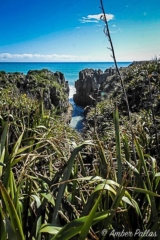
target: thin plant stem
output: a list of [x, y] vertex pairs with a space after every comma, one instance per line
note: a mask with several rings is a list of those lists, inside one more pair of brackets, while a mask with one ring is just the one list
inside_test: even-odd
[[153, 104], [153, 97], [151, 87], [150, 77], [148, 77], [148, 82], [150, 97], [151, 107], [152, 115], [152, 119], [154, 127], [156, 140], [157, 154], [159, 156], [160, 156], [159, 143], [158, 136], [157, 131], [158, 133], [157, 128], [156, 122], [154, 109]]
[[136, 160], [136, 155], [134, 145], [134, 136], [132, 128], [132, 119], [130, 110], [129, 106], [128, 99], [124, 84], [123, 79], [121, 75], [118, 67], [116, 58], [113, 44], [111, 37], [107, 20], [104, 7], [103, 2], [104, 1], [100, 0], [101, 7], [100, 7], [102, 11], [103, 15], [102, 14], [101, 19], [104, 21], [105, 25], [104, 32], [105, 34], [108, 38], [110, 44], [110, 48], [109, 49], [112, 53], [111, 58], [112, 56], [115, 66], [115, 67], [118, 77], [120, 80], [123, 91], [124, 97], [126, 102], [128, 118], [130, 126], [131, 133], [132, 137], [132, 143], [133, 157], [135, 162]]

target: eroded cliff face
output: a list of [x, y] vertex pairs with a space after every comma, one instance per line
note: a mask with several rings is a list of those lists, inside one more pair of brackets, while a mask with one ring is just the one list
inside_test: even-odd
[[16, 92], [18, 93], [16, 94], [24, 94], [24, 93], [29, 97], [39, 99], [37, 100], [43, 99], [45, 108], [48, 109], [52, 109], [53, 106], [59, 109], [61, 109], [66, 110], [69, 105], [68, 97], [69, 95], [69, 87], [68, 83], [65, 79], [63, 73], [59, 72], [54, 73], [45, 69], [42, 70], [38, 70], [28, 71], [27, 76], [22, 73], [6, 73], [2, 71], [0, 73], [0, 87], [3, 89], [9, 88]]
[[[99, 92], [99, 96], [102, 91], [106, 94], [108, 90], [111, 90], [116, 83], [116, 79], [114, 77], [114, 70], [112, 69], [108, 69], [104, 72], [101, 70], [85, 69], [79, 72], [79, 79], [75, 82], [76, 94], [74, 94], [73, 99], [76, 104], [82, 106], [92, 105], [94, 96], [97, 91]], [[112, 78], [112, 82], [111, 80]]]
[[[131, 114], [132, 114], [132, 122], [133, 126], [138, 125], [142, 120], [142, 124], [145, 129], [147, 135], [149, 131], [153, 135], [155, 130], [154, 125], [152, 121], [154, 113], [156, 126], [159, 136], [160, 128], [160, 66], [160, 62], [153, 62], [151, 61], [145, 62], [136, 62], [125, 68], [121, 68], [120, 71], [122, 77], [126, 92]], [[126, 104], [126, 100], [124, 96], [124, 92], [118, 77], [115, 74], [106, 78], [108, 79], [105, 82], [103, 90], [106, 94], [103, 100], [96, 102], [96, 108], [89, 106], [85, 113], [86, 115], [86, 126], [94, 127], [96, 122], [97, 132], [103, 135], [103, 131], [109, 133], [112, 129], [111, 127], [113, 123], [113, 113], [115, 110], [115, 103], [118, 107], [119, 115], [121, 119], [120, 125], [128, 124], [128, 112]], [[87, 131], [87, 128], [84, 130]]]
[[[54, 73], [46, 69], [41, 70], [34, 70], [30, 71], [25, 75], [22, 73], [17, 72], [13, 73], [5, 73], [4, 71], [0, 71], [0, 92], [2, 97], [7, 96], [7, 101], [2, 102], [3, 107], [0, 105], [1, 114], [5, 115], [5, 102], [10, 103], [14, 106], [11, 107], [15, 110], [11, 112], [16, 112], [16, 107], [18, 110], [20, 104], [18, 99], [22, 98], [26, 99], [26, 104], [35, 101], [35, 106], [30, 106], [34, 104], [28, 104], [28, 106], [23, 106], [24, 108], [28, 108], [28, 112], [32, 112], [32, 108], [34, 108], [34, 113], [36, 108], [38, 108], [42, 100], [44, 105], [43, 105], [46, 110], [50, 110], [57, 109], [56, 114], [61, 115], [66, 123], [70, 123], [72, 116], [72, 110], [73, 110], [72, 106], [69, 102], [69, 86], [68, 81], [66, 81], [63, 73], [59, 72]], [[10, 102], [14, 101], [16, 102], [13, 104]]]

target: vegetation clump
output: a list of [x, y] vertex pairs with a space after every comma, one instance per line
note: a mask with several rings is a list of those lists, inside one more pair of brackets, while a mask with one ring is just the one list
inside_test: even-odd
[[[42, 100], [25, 93], [25, 89], [20, 93], [22, 80], [20, 80], [20, 88], [15, 87], [13, 92], [13, 83], [6, 88], [1, 83], [0, 122], [0, 132], [1, 136], [0, 145], [0, 238], [7, 239], [76, 239], [112, 239], [112, 232], [119, 232], [132, 233], [127, 239], [140, 239], [141, 236], [135, 235], [137, 230], [143, 233], [149, 230], [154, 237], [151, 239], [158, 239], [158, 232], [160, 228], [159, 220], [160, 196], [160, 181], [159, 158], [157, 151], [155, 127], [153, 123], [153, 110], [156, 121], [156, 131], [159, 132], [158, 114], [159, 98], [159, 72], [152, 65], [152, 72], [146, 75], [145, 70], [149, 67], [145, 64], [122, 69], [122, 74], [126, 76], [125, 81], [127, 95], [134, 95], [129, 98], [132, 114], [132, 126], [134, 138], [134, 144], [136, 155], [136, 162], [133, 157], [132, 138], [123, 97], [119, 89], [109, 92], [107, 98], [97, 104], [88, 114], [87, 119], [89, 124], [85, 133], [81, 135], [66, 124], [61, 116], [53, 109], [45, 109]], [[52, 75], [45, 71], [40, 72], [35, 71], [29, 73], [30, 78], [27, 80], [34, 84], [40, 84], [44, 89]], [[158, 77], [150, 76], [154, 70], [158, 73]], [[149, 76], [151, 89], [148, 89], [147, 80]], [[153, 99], [152, 105], [148, 105], [151, 95]], [[141, 90], [141, 98], [137, 95]], [[37, 74], [40, 75], [37, 81]]]
[[[160, 63], [150, 61], [146, 63], [141, 63], [129, 66], [129, 67], [121, 69], [121, 74], [123, 77], [131, 113], [132, 115], [132, 124], [135, 133], [139, 135], [142, 134], [143, 138], [142, 142], [145, 147], [145, 153], [151, 153], [155, 157], [159, 159], [159, 155], [157, 151], [156, 140], [156, 133], [159, 137], [160, 127], [160, 103], [159, 99], [160, 83], [160, 71], [158, 70], [160, 67]], [[113, 124], [113, 113], [116, 103], [118, 106], [120, 117], [120, 125], [122, 129], [124, 128], [129, 129], [129, 124], [127, 117], [127, 110], [123, 93], [121, 86], [117, 84], [119, 86], [107, 93], [107, 97], [103, 100], [97, 103], [95, 108], [90, 111], [87, 116], [87, 121], [93, 129], [96, 121], [96, 129], [98, 133], [106, 139], [106, 130], [108, 133], [108, 139], [110, 142], [113, 135], [111, 131]], [[113, 75], [113, 79], [117, 82], [116, 77]], [[155, 121], [153, 121], [153, 114], [154, 118]]]
[[46, 109], [50, 109], [50, 110], [56, 107], [58, 109], [62, 112], [68, 109], [68, 101], [69, 89], [68, 82], [66, 82], [63, 74], [59, 72], [54, 73], [44, 69], [41, 70], [34, 70], [30, 71], [25, 75], [21, 73], [7, 73], [1, 72], [0, 79], [1, 91], [5, 89], [8, 89], [14, 93], [19, 95], [20, 96], [22, 94], [26, 94], [27, 98], [42, 100]]

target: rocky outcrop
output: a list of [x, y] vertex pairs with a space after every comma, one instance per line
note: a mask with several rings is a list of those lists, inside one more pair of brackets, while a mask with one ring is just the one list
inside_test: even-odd
[[112, 83], [115, 83], [115, 78], [113, 77], [114, 73], [114, 70], [110, 68], [111, 69], [106, 69], [104, 73], [102, 70], [85, 69], [79, 72], [79, 79], [75, 82], [76, 94], [74, 94], [73, 99], [76, 104], [82, 106], [92, 105], [94, 100], [95, 94], [96, 93], [98, 92], [99, 97], [100, 96], [108, 92], [108, 88], [112, 88], [110, 81], [112, 78]]
[[69, 95], [69, 85], [64, 76], [62, 72], [56, 72], [54, 73], [45, 69], [41, 70], [28, 71], [27, 76], [22, 73], [14, 72], [16, 73], [6, 73], [3, 71], [0, 72], [0, 86], [2, 89], [5, 88], [9, 88], [9, 87], [19, 94], [24, 94], [24, 93], [29, 97], [38, 99], [43, 99], [45, 108], [47, 109], [51, 109], [54, 107], [61, 110], [61, 109], [64, 111], [68, 109], [69, 105], [68, 97]]
[[129, 67], [132, 66], [138, 65], [137, 66], [141, 64], [141, 65], [146, 64], [147, 64], [151, 61], [146, 61], [148, 60], [144, 61], [133, 61], [129, 66]]
[[[140, 62], [140, 64], [134, 64], [120, 70], [121, 75], [123, 80], [130, 110], [132, 116], [135, 116], [134, 123], [136, 123], [141, 119], [145, 118], [143, 124], [149, 124], [150, 129], [154, 130], [152, 119], [152, 113], [155, 117], [154, 121], [157, 125], [157, 128], [160, 133], [160, 100], [159, 102], [160, 94], [160, 63], [148, 61], [147, 63]], [[123, 119], [120, 124], [121, 124], [128, 120], [128, 111], [127, 107], [126, 102], [121, 84], [116, 75], [107, 78], [104, 89], [107, 95], [107, 99], [99, 103], [97, 101], [96, 108], [90, 106], [85, 108], [84, 111], [86, 118], [87, 123], [94, 128], [95, 121], [98, 128], [98, 131], [103, 132], [105, 128], [107, 133], [110, 127], [110, 121], [113, 122], [113, 113], [115, 110], [115, 102], [118, 107], [119, 115]]]

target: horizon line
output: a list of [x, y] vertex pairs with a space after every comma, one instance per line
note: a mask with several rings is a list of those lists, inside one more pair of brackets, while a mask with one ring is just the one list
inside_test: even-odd
[[[0, 63], [114, 63], [114, 61], [54, 61], [52, 62], [48, 61], [50, 62], [44, 61], [0, 61]], [[136, 60], [131, 61], [127, 60], [129, 61], [116, 61], [119, 62], [135, 62], [148, 61], [152, 61], [150, 60], [138, 60], [134, 61]]]

